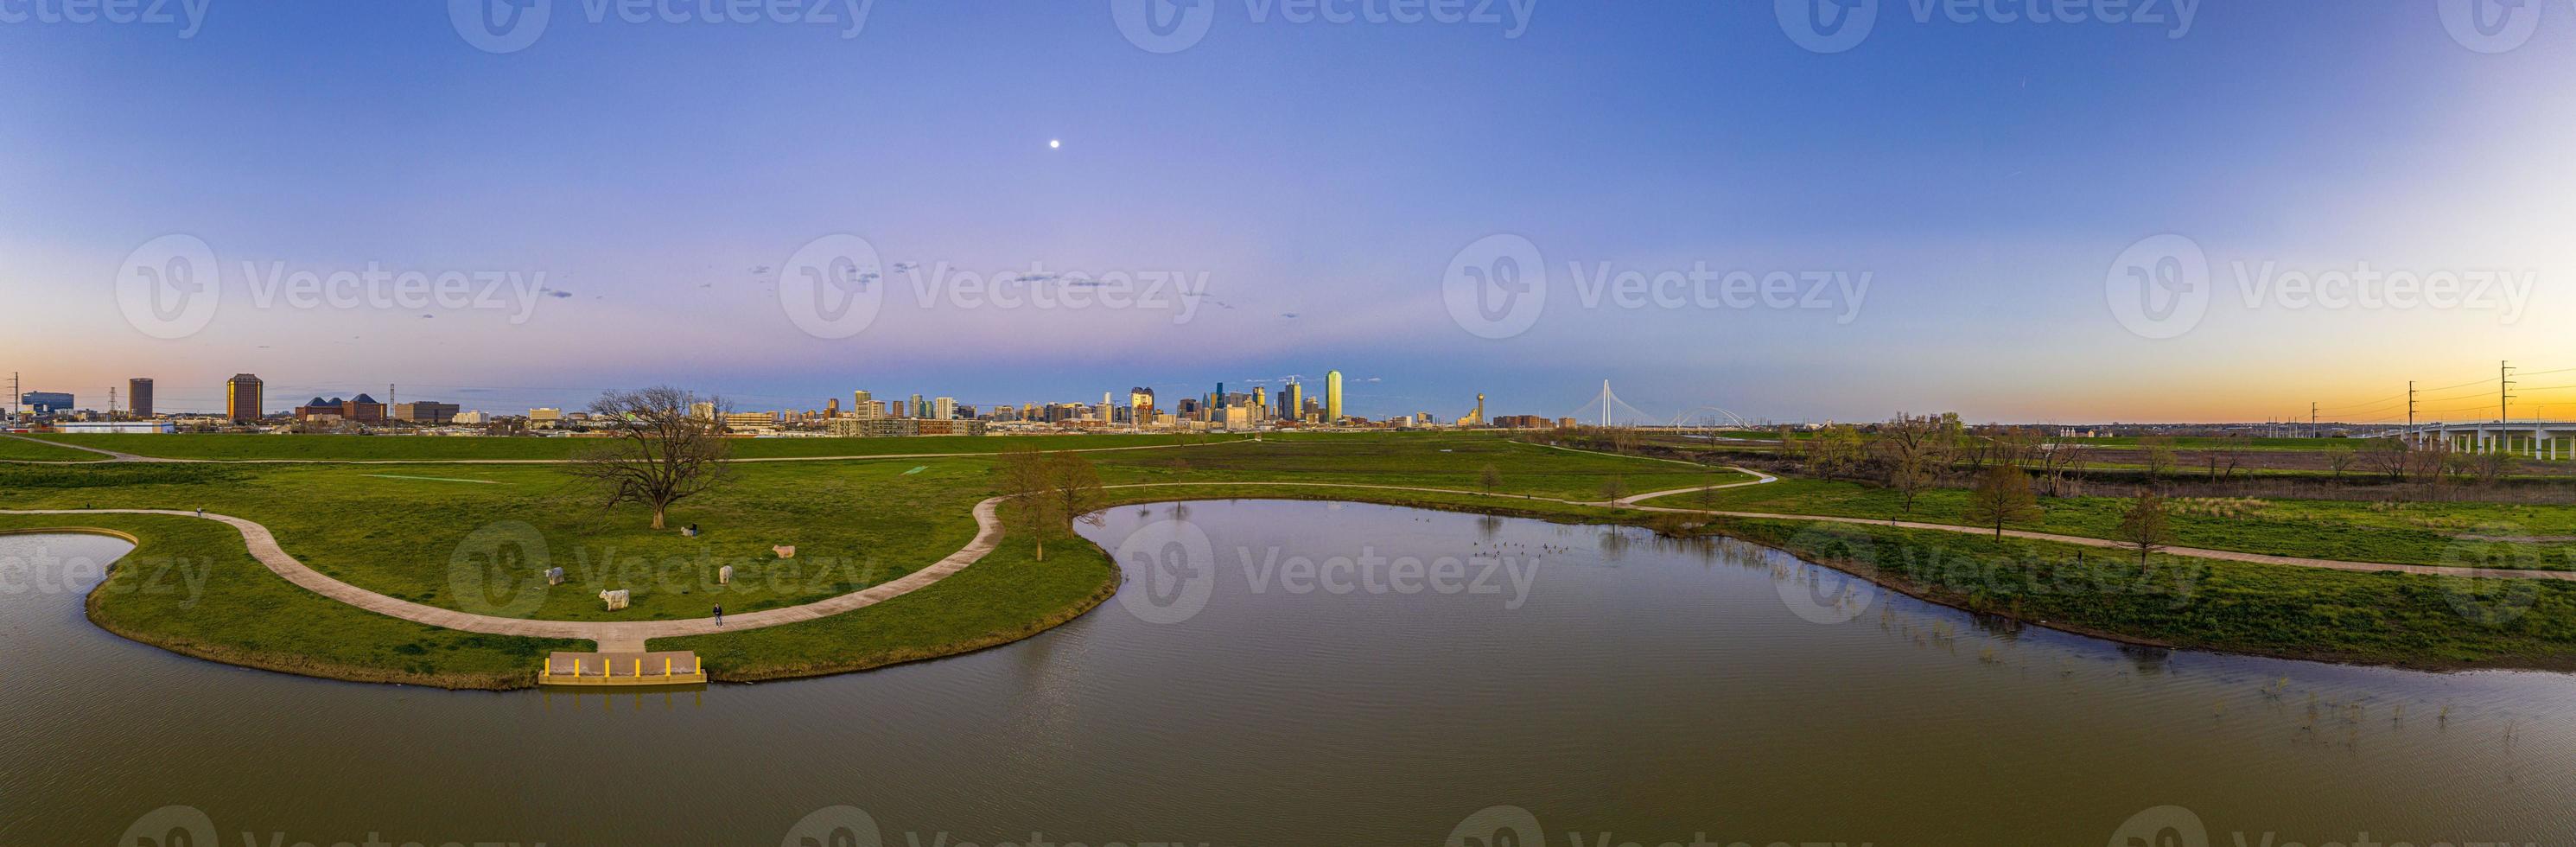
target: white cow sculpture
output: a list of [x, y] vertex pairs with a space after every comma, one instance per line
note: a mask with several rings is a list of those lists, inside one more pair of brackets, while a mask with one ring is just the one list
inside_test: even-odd
[[628, 608], [630, 601], [630, 591], [625, 589], [604, 590], [598, 595], [606, 604], [608, 611], [615, 611]]

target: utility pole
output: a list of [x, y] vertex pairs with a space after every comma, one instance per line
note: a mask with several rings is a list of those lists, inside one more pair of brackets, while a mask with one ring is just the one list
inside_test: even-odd
[[2512, 370], [2508, 362], [2500, 362], [2500, 413], [2499, 422], [2500, 426], [2509, 421], [2509, 401], [2516, 397], [2510, 393], [2511, 387], [2516, 383], [2509, 378]]
[[2318, 404], [2314, 401], [2311, 402], [2311, 418], [2308, 436], [2310, 438], [2314, 438], [2318, 437]]
[[2419, 435], [2415, 431], [2417, 414], [2416, 383], [2410, 379], [2408, 391], [2408, 438], [2420, 440]]

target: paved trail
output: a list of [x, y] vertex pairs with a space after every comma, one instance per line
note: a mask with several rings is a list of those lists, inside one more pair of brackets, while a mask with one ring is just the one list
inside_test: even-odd
[[[720, 629], [711, 618], [670, 621], [614, 622], [545, 621], [488, 616], [429, 606], [382, 595], [326, 576], [284, 552], [266, 526], [238, 517], [207, 513], [202, 517], [234, 526], [243, 535], [249, 552], [272, 572], [315, 593], [367, 610], [410, 621], [456, 630], [501, 635], [589, 640], [597, 643], [600, 652], [643, 652], [646, 640], [763, 628], [811, 620], [871, 606], [930, 585], [980, 560], [993, 549], [1001, 533], [996, 511], [1000, 498], [979, 502], [973, 509], [979, 532], [966, 546], [924, 569], [860, 591], [804, 605], [728, 615]], [[196, 517], [190, 510], [98, 509], [94, 510], [0, 510], [0, 514], [31, 515], [136, 514]]]
[[[603, 652], [643, 652], [649, 639], [757, 629], [811, 620], [863, 608], [924, 588], [979, 561], [994, 548], [1002, 531], [996, 513], [1002, 497], [977, 502], [972, 511], [979, 532], [966, 546], [921, 570], [870, 588], [805, 605], [730, 615], [720, 629], [711, 618], [670, 621], [616, 622], [543, 621], [480, 615], [405, 601], [356, 587], [318, 572], [284, 552], [266, 526], [241, 518], [207, 512], [201, 517], [232, 525], [243, 535], [248, 551], [271, 571], [304, 588], [354, 606], [401, 619], [457, 630], [501, 635], [590, 640]], [[1956, 525], [1841, 517], [1690, 509], [1641, 505], [1646, 500], [1662, 496], [1773, 483], [1778, 477], [1736, 467], [1756, 480], [1640, 494], [1611, 501], [1590, 501], [1427, 487], [1326, 482], [1177, 482], [1112, 485], [1110, 489], [1217, 487], [1293, 487], [1414, 492], [1726, 517], [1888, 526], [1910, 529], [1982, 534], [1992, 530]], [[2482, 578], [2520, 578], [2576, 581], [2576, 572], [2461, 568], [2300, 558], [2173, 546], [2162, 552], [2174, 556], [2364, 572], [2390, 572]], [[55, 510], [0, 510], [0, 514], [24, 515], [139, 514], [200, 517], [191, 511], [140, 509]], [[2006, 536], [2112, 549], [2123, 547], [2117, 541], [2008, 529]], [[902, 458], [894, 455], [852, 458]]]

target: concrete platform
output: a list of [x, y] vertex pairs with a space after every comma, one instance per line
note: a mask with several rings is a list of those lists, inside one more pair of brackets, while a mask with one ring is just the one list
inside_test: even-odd
[[663, 651], [659, 652], [557, 652], [550, 654], [541, 672], [540, 684], [547, 686], [624, 687], [705, 684], [707, 678], [699, 658], [691, 651]]

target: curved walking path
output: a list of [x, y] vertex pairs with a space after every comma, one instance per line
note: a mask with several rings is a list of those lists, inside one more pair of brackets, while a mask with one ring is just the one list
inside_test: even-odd
[[928, 586], [980, 560], [994, 548], [1002, 531], [996, 511], [1001, 497], [980, 501], [973, 509], [979, 532], [967, 545], [926, 568], [869, 588], [804, 605], [729, 615], [721, 628], [710, 618], [669, 621], [607, 622], [554, 621], [495, 617], [424, 605], [379, 594], [324, 575], [284, 552], [266, 526], [241, 518], [211, 513], [146, 509], [0, 510], [5, 515], [135, 514], [198, 517], [231, 525], [242, 534], [249, 552], [272, 572], [315, 593], [379, 614], [443, 628], [487, 634], [594, 641], [600, 652], [642, 652], [648, 639], [710, 634], [770, 627], [816, 619], [874, 605]]
[[[1568, 505], [1709, 516], [1849, 524], [1988, 535], [1994, 530], [1972, 526], [1848, 517], [1709, 510], [1639, 505], [1640, 501], [1656, 497], [1777, 482], [1777, 477], [1741, 468], [1733, 469], [1760, 477], [1753, 481], [1670, 490], [1609, 501], [1587, 501], [1525, 495], [1498, 495], [1475, 491], [1407, 486], [1310, 482], [1170, 482], [1103, 486], [1115, 489], [1187, 486], [1272, 486], [1387, 490], [1543, 501]], [[2576, 571], [2470, 568], [2350, 561], [2282, 556], [2200, 548], [2168, 546], [2158, 552], [2181, 557], [2362, 572], [2390, 572], [2452, 577], [2576, 581]], [[2115, 540], [2007, 529], [2005, 537], [2056, 542], [2103, 549], [2128, 550], [2127, 546]]]
[[[608, 622], [560, 621], [496, 617], [424, 605], [379, 594], [321, 574], [285, 552], [267, 527], [246, 519], [219, 514], [157, 509], [84, 509], [0, 510], [0, 515], [136, 514], [203, 518], [229, 524], [240, 532], [250, 553], [272, 572], [317, 594], [384, 615], [447, 629], [501, 635], [595, 641], [599, 652], [644, 652], [647, 640], [764, 628], [818, 619], [875, 605], [933, 584], [977, 562], [994, 549], [1002, 532], [997, 510], [1004, 497], [979, 501], [971, 510], [979, 531], [969, 543], [926, 568], [869, 588], [808, 604], [732, 615], [721, 628], [710, 618], [664, 621]], [[1441, 494], [1709, 516], [1850, 524], [1980, 534], [1993, 530], [1958, 525], [1829, 516], [1761, 513], [1646, 506], [1641, 501], [1658, 497], [1773, 483], [1777, 477], [1741, 468], [1731, 469], [1758, 477], [1754, 480], [1647, 493], [1603, 502], [1416, 486], [1331, 482], [1166, 482], [1111, 485], [1103, 489], [1194, 487], [1297, 487]], [[2184, 557], [2340, 570], [2481, 578], [2519, 578], [2576, 581], [2576, 572], [2444, 567], [2304, 558], [2170, 546], [2161, 552]], [[2111, 549], [2127, 549], [2115, 540], [2006, 529], [2005, 536]]]

